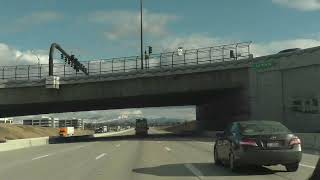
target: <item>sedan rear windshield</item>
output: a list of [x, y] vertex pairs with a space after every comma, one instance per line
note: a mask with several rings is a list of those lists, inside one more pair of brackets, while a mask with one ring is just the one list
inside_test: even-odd
[[241, 122], [240, 125], [240, 133], [244, 135], [256, 135], [273, 134], [284, 134], [291, 133], [291, 131], [279, 122], [274, 122], [270, 121], [272, 122]]

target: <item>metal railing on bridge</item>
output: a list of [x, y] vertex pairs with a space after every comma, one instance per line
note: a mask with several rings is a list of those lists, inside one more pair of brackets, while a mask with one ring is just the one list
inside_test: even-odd
[[[250, 54], [250, 46], [251, 42], [244, 42], [240, 43], [195, 49], [190, 49], [179, 51], [147, 55], [144, 62], [144, 69], [169, 68], [174, 68], [180, 66], [196, 65], [201, 64], [215, 63], [229, 61], [234, 61], [249, 58]], [[103, 74], [125, 72], [138, 71], [142, 71], [141, 66], [140, 56], [132, 56], [130, 57], [126, 57], [85, 61], [81, 61], [86, 67], [89, 75], [98, 75]], [[21, 80], [40, 79], [48, 76], [49, 68], [49, 64], [42, 64], [38, 65], [29, 65], [7, 66], [0, 66], [0, 79], [6, 80], [7, 79]], [[54, 76], [66, 77], [75, 76], [85, 76], [85, 74], [81, 72], [77, 72], [67, 64], [63, 63], [54, 63], [54, 71], [53, 72]]]

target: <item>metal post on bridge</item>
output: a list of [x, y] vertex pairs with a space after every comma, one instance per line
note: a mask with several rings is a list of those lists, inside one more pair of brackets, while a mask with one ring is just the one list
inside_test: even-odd
[[28, 65], [28, 70], [27, 75], [28, 81], [30, 78], [30, 65]]
[[114, 72], [114, 59], [112, 59], [112, 72]]
[[174, 66], [174, 62], [173, 58], [174, 56], [174, 52], [172, 52], [172, 68]]
[[63, 72], [65, 78], [66, 74], [66, 64], [64, 64], [64, 71], [63, 69], [64, 73]]
[[224, 63], [224, 46], [222, 46], [222, 60]]
[[39, 70], [39, 77], [41, 80], [42, 69], [42, 65], [40, 63]]
[[199, 49], [196, 50], [196, 54], [197, 58], [196, 56], [197, 62], [198, 65], [199, 61], [199, 56], [198, 58]]
[[5, 73], [3, 72], [5, 72], [5, 68], [3, 66], [2, 71], [2, 78], [4, 81], [4, 77]]
[[161, 69], [162, 66], [162, 53], [160, 53], [160, 60], [159, 65]]
[[125, 72], [126, 68], [125, 69], [126, 63], [126, 58], [124, 58], [123, 63], [123, 72]]
[[210, 47], [209, 52], [210, 63], [212, 63], [212, 47]]
[[17, 66], [15, 66], [15, 81], [17, 78]]
[[184, 65], [186, 65], [186, 54], [187, 50], [185, 50], [183, 54], [184, 58]]
[[102, 60], [100, 60], [99, 65], [99, 73], [101, 76], [102, 66], [101, 68], [102, 64]]
[[88, 61], [87, 72], [88, 76], [90, 73], [90, 61]]
[[236, 43], [235, 54], [235, 60], [238, 60], [238, 43]]

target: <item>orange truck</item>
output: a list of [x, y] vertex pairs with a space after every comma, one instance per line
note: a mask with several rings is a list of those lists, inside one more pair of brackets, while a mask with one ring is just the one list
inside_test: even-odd
[[75, 135], [74, 134], [74, 127], [62, 127], [64, 128], [60, 128], [59, 133], [60, 137], [67, 137]]

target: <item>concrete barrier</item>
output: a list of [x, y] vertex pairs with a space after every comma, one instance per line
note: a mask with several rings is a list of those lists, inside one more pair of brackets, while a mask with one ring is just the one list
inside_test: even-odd
[[105, 133], [93, 134], [93, 137], [108, 137], [108, 136], [120, 134], [134, 130], [134, 128], [129, 128], [131, 129], [122, 130], [124, 131], [111, 132]]
[[26, 148], [31, 147], [44, 145], [49, 144], [49, 137], [41, 137], [39, 138], [22, 139], [12, 140], [8, 140], [4, 143], [0, 143], [0, 152], [3, 151], [8, 151], [18, 149]]

